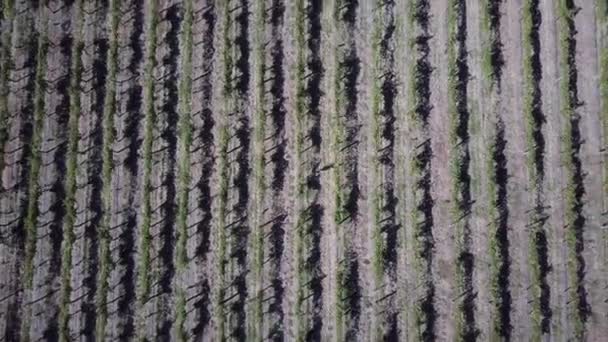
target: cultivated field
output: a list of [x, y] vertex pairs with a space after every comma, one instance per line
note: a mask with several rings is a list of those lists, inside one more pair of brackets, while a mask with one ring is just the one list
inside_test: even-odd
[[599, 0], [0, 0], [0, 341], [267, 341], [608, 341], [608, 1]]

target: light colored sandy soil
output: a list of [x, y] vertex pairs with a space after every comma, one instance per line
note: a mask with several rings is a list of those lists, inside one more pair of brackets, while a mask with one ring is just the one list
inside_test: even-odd
[[546, 211], [549, 216], [546, 227], [548, 236], [549, 248], [549, 261], [553, 268], [547, 280], [551, 288], [551, 308], [553, 312], [552, 318], [551, 333], [558, 339], [565, 339], [569, 337], [572, 328], [567, 315], [568, 289], [568, 276], [567, 272], [568, 248], [565, 235], [564, 222], [565, 201], [563, 195], [566, 182], [566, 172], [562, 164], [562, 140], [564, 123], [561, 111], [562, 106], [559, 85], [560, 70], [559, 61], [559, 39], [557, 29], [557, 16], [555, 1], [542, 0], [540, 6], [542, 14], [542, 21], [540, 29], [541, 51], [541, 59], [543, 71], [541, 85], [543, 108], [546, 120], [543, 132], [546, 141], [545, 162], [546, 177], [545, 182], [545, 200], [550, 208]]
[[[323, 218], [323, 234], [321, 240], [321, 267], [326, 276], [323, 280], [323, 325], [322, 340], [331, 340], [335, 338], [336, 326], [336, 274], [338, 258], [338, 231], [335, 222], [335, 194], [338, 190], [335, 183], [334, 168], [321, 173], [322, 192], [320, 201], [325, 211]], [[322, 28], [321, 57], [325, 71], [321, 86], [324, 95], [321, 101], [322, 119], [321, 132], [323, 141], [322, 148], [322, 166], [330, 166], [337, 167], [335, 149], [332, 145], [333, 138], [332, 129], [334, 123], [335, 95], [333, 90], [336, 70], [336, 47], [339, 43], [337, 31], [334, 26], [333, 11], [336, 0], [332, 0], [323, 3], [323, 9], [321, 22]]]
[[[606, 128], [608, 124], [608, 116], [605, 114], [608, 113], [608, 107], [607, 98], [601, 99], [600, 116], [602, 119], [604, 128], [602, 137], [603, 157], [602, 161], [603, 165], [604, 192], [602, 200], [603, 204], [603, 211], [600, 220], [602, 232], [602, 249], [603, 253], [602, 257], [603, 263], [603, 268], [601, 271], [603, 274], [603, 280], [599, 286], [604, 289], [608, 289], [608, 223], [608, 192], [606, 191], [608, 183], [608, 155], [606, 147], [608, 146], [608, 132]], [[601, 60], [600, 53], [604, 55], [608, 49], [608, 27], [606, 19], [608, 13], [601, 13], [600, 1], [595, 1], [596, 11], [596, 33], [597, 43], [596, 48], [598, 52], [598, 60]], [[600, 72], [605, 71], [608, 67], [608, 63], [599, 61], [598, 65]], [[602, 301], [608, 305], [608, 294], [604, 293]], [[604, 320], [608, 319], [608, 308], [604, 312]]]
[[437, 317], [435, 332], [438, 340], [452, 340], [456, 338], [455, 324], [453, 322], [457, 308], [454, 277], [455, 273], [454, 262], [456, 256], [455, 252], [453, 228], [450, 217], [451, 197], [450, 190], [452, 186], [449, 164], [449, 124], [447, 102], [448, 90], [447, 57], [448, 33], [447, 0], [440, 0], [431, 2], [431, 29], [433, 37], [431, 44], [431, 63], [434, 68], [433, 76], [431, 80], [431, 102], [434, 106], [429, 119], [433, 157], [431, 162], [432, 176], [432, 197], [434, 201], [433, 214], [434, 219], [433, 234], [435, 242], [434, 249], [433, 272], [436, 289], [435, 306]]
[[416, 276], [414, 270], [413, 260], [414, 250], [412, 242], [413, 232], [410, 213], [412, 204], [411, 192], [406, 190], [412, 188], [413, 181], [410, 170], [411, 150], [418, 143], [412, 143], [413, 135], [408, 129], [409, 111], [412, 110], [410, 89], [412, 81], [409, 72], [415, 56], [409, 47], [409, 42], [414, 35], [409, 24], [409, 10], [399, 2], [395, 9], [396, 30], [395, 36], [403, 39], [396, 39], [395, 62], [395, 71], [398, 84], [398, 92], [395, 103], [395, 113], [397, 118], [395, 140], [395, 183], [396, 195], [399, 200], [396, 213], [398, 222], [401, 226], [398, 236], [398, 285], [397, 301], [401, 309], [398, 323], [399, 335], [402, 340], [410, 340], [415, 339], [414, 318], [415, 301], [419, 298], [413, 295], [416, 285]]
[[288, 207], [288, 216], [285, 223], [286, 232], [284, 246], [285, 246], [282, 266], [283, 282], [286, 288], [286, 293], [283, 304], [283, 310], [286, 316], [285, 331], [286, 340], [295, 338], [296, 327], [299, 322], [293, 311], [297, 304], [297, 294], [295, 286], [298, 275], [295, 245], [297, 230], [295, 229], [297, 220], [297, 200], [290, 194], [296, 194], [299, 180], [297, 171], [300, 160], [295, 159], [295, 152], [296, 129], [297, 124], [295, 116], [296, 96], [296, 79], [297, 51], [295, 35], [296, 3], [292, 1], [285, 1], [285, 11], [284, 24], [282, 28], [283, 40], [285, 57], [284, 62], [285, 82], [284, 93], [287, 112], [286, 119], [286, 133], [288, 140], [288, 148], [289, 164], [286, 175], [286, 192], [282, 196]]
[[481, 67], [482, 59], [482, 41], [484, 32], [480, 32], [481, 28], [482, 13], [485, 9], [484, 3], [476, 0], [467, 0], [466, 4], [467, 8], [467, 40], [468, 62], [470, 77], [468, 85], [469, 125], [470, 138], [469, 147], [471, 158], [469, 173], [471, 177], [471, 187], [472, 211], [470, 219], [471, 229], [471, 253], [475, 255], [473, 278], [473, 286], [477, 294], [475, 301], [475, 325], [480, 334], [479, 340], [488, 340], [491, 327], [491, 310], [490, 275], [489, 237], [488, 230], [491, 218], [488, 214], [488, 209], [490, 205], [487, 186], [489, 181], [488, 177], [493, 170], [488, 170], [489, 148], [491, 135], [494, 130], [494, 116], [492, 104], [497, 99], [494, 93], [486, 98], [483, 91], [485, 85]]
[[530, 209], [528, 182], [528, 171], [526, 165], [526, 130], [523, 111], [522, 66], [522, 31], [521, 14], [522, 0], [505, 2], [501, 30], [504, 47], [505, 64], [502, 97], [502, 110], [504, 114], [505, 129], [507, 166], [509, 175], [508, 191], [509, 221], [509, 237], [511, 263], [510, 288], [513, 301], [511, 314], [514, 340], [529, 340], [531, 323], [529, 318], [530, 312], [528, 291], [531, 282], [529, 271], [529, 242], [527, 226], [527, 215], [520, 214]]
[[577, 3], [581, 9], [575, 19], [577, 30], [577, 48], [576, 63], [578, 70], [578, 85], [579, 97], [582, 102], [582, 107], [577, 111], [581, 116], [580, 126], [581, 134], [584, 140], [581, 150], [581, 160], [583, 169], [586, 175], [584, 183], [586, 191], [584, 213], [586, 220], [584, 236], [584, 255], [586, 266], [586, 274], [585, 285], [588, 292], [587, 299], [591, 306], [592, 314], [586, 327], [589, 332], [588, 340], [600, 340], [608, 335], [608, 326], [605, 319], [608, 312], [604, 284], [606, 276], [603, 272], [607, 261], [603, 258], [605, 254], [605, 246], [602, 240], [601, 215], [603, 209], [605, 194], [597, 190], [602, 188], [603, 180], [600, 176], [604, 168], [602, 155], [600, 151], [602, 147], [602, 124], [600, 110], [600, 98], [598, 77], [599, 73], [596, 27], [595, 8], [592, 3], [578, 0]]

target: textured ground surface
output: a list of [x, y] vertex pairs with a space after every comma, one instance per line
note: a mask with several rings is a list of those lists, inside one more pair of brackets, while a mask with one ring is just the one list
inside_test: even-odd
[[608, 2], [599, 0], [2, 0], [0, 11], [0, 341], [138, 340], [409, 341], [606, 341], [608, 327]]

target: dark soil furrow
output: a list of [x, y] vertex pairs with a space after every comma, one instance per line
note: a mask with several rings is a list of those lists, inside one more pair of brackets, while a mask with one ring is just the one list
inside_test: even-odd
[[539, 317], [540, 333], [548, 333], [550, 329], [551, 318], [552, 314], [550, 306], [550, 290], [547, 277], [551, 269], [549, 261], [545, 223], [547, 219], [543, 202], [544, 195], [543, 186], [545, 175], [544, 165], [545, 139], [542, 132], [545, 121], [545, 117], [542, 111], [542, 100], [541, 87], [542, 69], [540, 55], [541, 46], [539, 32], [542, 19], [538, 0], [530, 0], [525, 4], [524, 27], [524, 76], [530, 93], [524, 95], [524, 108], [526, 112], [528, 134], [529, 162], [531, 188], [533, 189], [534, 209], [532, 210], [529, 224], [532, 229], [531, 239], [533, 260], [531, 264], [534, 276], [534, 301], [533, 312]]
[[247, 101], [250, 90], [250, 45], [248, 36], [250, 11], [249, 10], [249, 0], [239, 0], [234, 18], [235, 29], [234, 46], [235, 61], [232, 88], [235, 101], [233, 116], [235, 124], [232, 126], [231, 143], [233, 147], [229, 153], [233, 155], [234, 170], [231, 175], [230, 180], [232, 203], [231, 214], [233, 225], [230, 229], [231, 240], [228, 258], [233, 263], [231, 285], [236, 293], [236, 297], [230, 304], [229, 336], [237, 340], [244, 340], [246, 328], [246, 312], [245, 307], [248, 294], [245, 280], [248, 270], [247, 255], [246, 248], [250, 229], [248, 225], [247, 208], [250, 196], [249, 191], [248, 180], [250, 173], [249, 157], [250, 147], [250, 114], [247, 107]]
[[468, 82], [470, 76], [467, 57], [468, 53], [466, 47], [467, 29], [466, 2], [462, 0], [455, 0], [450, 2], [449, 19], [450, 23], [449, 32], [451, 44], [448, 49], [448, 55], [449, 100], [448, 105], [450, 116], [451, 170], [453, 184], [452, 197], [453, 202], [452, 213], [452, 221], [455, 226], [455, 240], [457, 251], [456, 287], [460, 302], [456, 320], [457, 327], [460, 340], [467, 341], [476, 340], [478, 332], [475, 321], [475, 300], [476, 294], [473, 285], [473, 272], [475, 256], [471, 253], [471, 228], [470, 217], [472, 205], [471, 188], [471, 178], [469, 171], [471, 160], [469, 145], [469, 131]]
[[250, 134], [250, 112], [248, 106], [251, 79], [250, 66], [249, 19], [250, 15], [249, 2], [245, 0], [226, 3], [225, 13], [226, 25], [224, 34], [225, 46], [224, 62], [225, 74], [224, 95], [227, 106], [227, 121], [220, 135], [221, 147], [220, 173], [222, 178], [220, 188], [220, 227], [222, 231], [220, 239], [220, 275], [223, 279], [223, 286], [219, 293], [218, 319], [221, 338], [231, 338], [243, 341], [246, 337], [246, 312], [245, 307], [248, 296], [246, 278], [249, 271], [247, 249], [250, 231], [248, 214], [249, 194], [248, 178], [251, 172], [249, 157], [251, 139]]
[[321, 315], [323, 307], [323, 290], [322, 281], [325, 276], [321, 269], [321, 237], [323, 230], [322, 224], [324, 208], [320, 201], [321, 183], [320, 179], [321, 149], [321, 111], [320, 106], [322, 93], [320, 88], [324, 72], [320, 49], [321, 39], [321, 18], [322, 4], [320, 0], [299, 1], [297, 10], [298, 30], [296, 38], [298, 42], [297, 97], [296, 109], [299, 123], [297, 137], [297, 152], [300, 156], [300, 180], [298, 186], [299, 195], [302, 199], [299, 209], [297, 229], [298, 229], [298, 265], [299, 281], [297, 314], [299, 318], [298, 338], [307, 341], [320, 341], [323, 323]]
[[[261, 17], [265, 35], [265, 43], [262, 52], [263, 56], [260, 85], [261, 107], [259, 115], [263, 115], [263, 124], [262, 130], [263, 140], [262, 164], [260, 168], [268, 178], [264, 177], [263, 189], [259, 189], [262, 205], [262, 221], [259, 228], [263, 255], [262, 266], [263, 270], [262, 291], [257, 299], [261, 301], [262, 316], [259, 322], [267, 327], [261, 331], [262, 337], [275, 341], [281, 341], [285, 339], [284, 324], [283, 299], [285, 289], [281, 273], [285, 236], [285, 222], [287, 218], [286, 205], [286, 199], [284, 195], [286, 174], [288, 165], [287, 157], [287, 142], [285, 122], [287, 113], [285, 105], [284, 86], [285, 81], [283, 36], [282, 31], [284, 19], [285, 6], [282, 0], [274, 0], [260, 7], [264, 11]], [[269, 190], [266, 194], [265, 189]]]
[[579, 98], [578, 87], [578, 73], [576, 64], [577, 34], [574, 17], [580, 10], [573, 0], [561, 0], [560, 5], [561, 23], [560, 27], [561, 67], [561, 93], [564, 100], [562, 106], [562, 114], [566, 121], [563, 143], [564, 152], [563, 161], [567, 170], [566, 207], [566, 224], [568, 245], [570, 250], [568, 259], [570, 310], [576, 339], [585, 339], [585, 325], [591, 313], [591, 304], [587, 299], [587, 290], [585, 286], [585, 278], [586, 266], [583, 254], [584, 248], [584, 232], [586, 224], [586, 219], [583, 211], [586, 190], [584, 186], [584, 176], [581, 158], [581, 147], [584, 138], [581, 136], [580, 115], [577, 110], [582, 104]]
[[433, 154], [429, 128], [429, 116], [433, 107], [430, 101], [431, 92], [430, 80], [433, 69], [430, 63], [430, 9], [430, 2], [426, 0], [420, 0], [413, 3], [411, 20], [417, 33], [414, 37], [412, 43], [416, 53], [415, 62], [412, 68], [412, 93], [414, 104], [412, 119], [417, 144], [414, 149], [411, 164], [411, 172], [414, 179], [414, 192], [412, 208], [412, 223], [414, 227], [415, 248], [414, 263], [417, 274], [417, 282], [421, 287], [415, 310], [415, 322], [417, 326], [417, 337], [423, 341], [434, 341], [436, 337], [435, 333], [437, 316], [437, 311], [435, 307], [435, 287], [432, 270], [434, 250], [434, 241], [433, 232], [434, 222], [433, 211], [434, 201], [432, 197], [431, 180], [431, 162]]
[[[216, 55], [215, 43], [217, 15], [217, 7], [215, 1], [209, 1], [198, 7], [194, 6], [193, 41], [193, 47], [192, 108], [192, 144], [189, 148], [190, 156], [190, 168], [192, 173], [190, 179], [190, 200], [188, 204], [188, 232], [192, 243], [188, 243], [187, 258], [194, 268], [187, 273], [192, 272], [192, 286], [187, 288], [186, 295], [189, 300], [186, 304], [187, 315], [185, 325], [188, 335], [197, 340], [209, 335], [211, 315], [211, 298], [209, 294], [211, 281], [209, 269], [209, 256], [211, 251], [210, 240], [213, 219], [212, 206], [212, 186], [211, 179], [215, 164], [216, 156], [214, 135], [216, 127], [212, 99], [214, 88], [218, 86], [214, 84], [214, 59]], [[207, 265], [198, 270], [201, 265]]]
[[504, 60], [501, 37], [501, 10], [502, 0], [489, 0], [484, 4], [483, 12], [484, 23], [487, 35], [484, 50], [483, 61], [489, 89], [491, 115], [495, 123], [493, 128], [489, 151], [489, 167], [490, 173], [488, 189], [491, 205], [490, 239], [491, 275], [491, 293], [494, 303], [492, 312], [494, 316], [491, 329], [490, 336], [507, 340], [511, 340], [511, 308], [512, 304], [509, 277], [510, 273], [509, 238], [508, 234], [509, 226], [508, 218], [509, 214], [508, 201], [508, 172], [507, 168], [505, 130], [503, 118], [504, 113], [500, 109], [500, 101]]
[[154, 125], [154, 140], [152, 146], [153, 167], [159, 168], [159, 172], [153, 172], [151, 180], [151, 231], [152, 239], [151, 243], [155, 252], [153, 267], [154, 276], [151, 285], [151, 291], [148, 304], [153, 304], [153, 318], [156, 322], [155, 331], [147, 330], [144, 335], [155, 336], [160, 339], [169, 339], [173, 322], [171, 315], [173, 309], [172, 304], [173, 289], [172, 284], [175, 273], [174, 252], [175, 227], [177, 216], [177, 183], [176, 179], [177, 167], [177, 126], [179, 115], [177, 111], [178, 99], [178, 61], [180, 57], [179, 34], [181, 27], [183, 11], [180, 5], [172, 4], [165, 8], [158, 8], [159, 21], [158, 26], [160, 33], [157, 51], [157, 64], [155, 69], [154, 102], [156, 117]]
[[107, 65], [108, 79], [104, 109], [104, 140], [103, 172], [104, 192], [103, 197], [105, 212], [103, 223], [107, 231], [98, 234], [101, 238], [100, 271], [103, 277], [98, 287], [98, 299], [102, 308], [97, 319], [98, 333], [112, 339], [126, 339], [134, 336], [135, 322], [135, 253], [137, 233], [137, 224], [141, 219], [138, 214], [140, 196], [139, 191], [141, 172], [141, 161], [138, 160], [142, 142], [141, 132], [143, 115], [142, 97], [143, 25], [143, 1], [138, 0], [122, 6], [119, 1], [112, 1], [110, 5], [108, 57]]
[[[73, 91], [79, 91], [81, 112], [75, 163], [76, 170], [74, 202], [73, 207], [75, 217], [72, 225], [73, 243], [70, 267], [70, 295], [68, 299], [67, 316], [69, 320], [69, 335], [72, 339], [77, 337], [89, 340], [94, 339], [96, 319], [95, 295], [97, 291], [97, 281], [99, 258], [99, 247], [97, 229], [101, 224], [103, 215], [102, 198], [103, 179], [101, 174], [103, 147], [103, 120], [107, 73], [108, 40], [107, 35], [93, 28], [96, 23], [105, 20], [108, 13], [108, 7], [101, 7], [89, 16], [85, 16], [83, 43], [84, 55], [80, 56], [82, 63], [82, 72], [79, 88]], [[95, 5], [91, 2], [84, 2], [83, 9], [88, 10]]]
[[375, 147], [377, 156], [376, 165], [375, 202], [374, 206], [375, 234], [375, 262], [377, 287], [385, 288], [379, 292], [377, 303], [379, 312], [383, 312], [380, 325], [379, 332], [384, 340], [395, 339], [398, 334], [396, 325], [398, 310], [394, 305], [394, 296], [397, 279], [397, 246], [399, 226], [396, 215], [398, 201], [395, 191], [395, 157], [394, 152], [396, 123], [395, 104], [397, 93], [397, 82], [394, 67], [395, 35], [394, 1], [380, 1], [376, 19], [375, 48], [375, 82], [373, 92], [374, 130]]
[[357, 227], [360, 194], [358, 153], [359, 149], [359, 131], [361, 127], [357, 110], [358, 96], [358, 82], [361, 66], [355, 42], [358, 4], [357, 0], [337, 1], [334, 15], [338, 28], [342, 31], [343, 39], [337, 52], [336, 89], [336, 131], [336, 173], [336, 224], [340, 226], [338, 235], [342, 245], [338, 246], [340, 260], [337, 273], [337, 312], [338, 338], [353, 339], [357, 334], [359, 329], [362, 297], [359, 275], [359, 259], [352, 240]]

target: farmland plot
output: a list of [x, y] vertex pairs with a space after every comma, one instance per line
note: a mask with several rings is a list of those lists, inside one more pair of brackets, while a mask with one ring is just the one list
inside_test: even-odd
[[1, 341], [144, 340], [450, 341], [602, 341], [608, 333], [608, 6], [605, 1], [559, 0], [224, 0], [2, 0], [0, 7], [0, 332]]

